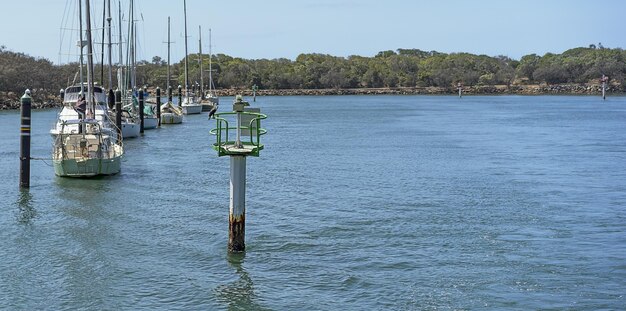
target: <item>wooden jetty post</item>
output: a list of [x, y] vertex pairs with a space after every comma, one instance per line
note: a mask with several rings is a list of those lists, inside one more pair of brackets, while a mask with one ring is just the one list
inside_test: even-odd
[[458, 93], [459, 98], [462, 98], [462, 84], [463, 83], [459, 82], [457, 83]]
[[255, 83], [252, 87], [253, 95], [253, 102], [256, 102], [256, 92], [258, 88], [258, 87]]
[[[246, 156], [259, 156], [259, 151], [263, 149], [263, 145], [260, 142], [260, 136], [267, 132], [260, 127], [260, 121], [268, 116], [261, 114], [259, 109], [250, 108], [246, 109], [244, 108], [250, 104], [244, 101], [239, 94], [233, 104], [233, 112], [216, 113], [216, 128], [209, 132], [217, 136], [217, 142], [213, 145], [213, 149], [218, 151], [218, 156], [230, 156], [230, 195], [229, 218], [229, 229], [228, 252], [241, 252], [245, 250], [245, 208], [246, 170]], [[227, 122], [223, 117], [227, 115], [233, 116], [237, 119], [237, 124], [236, 128], [228, 127]], [[228, 140], [234, 136], [227, 133], [232, 130], [236, 131], [235, 140]], [[242, 141], [242, 136], [251, 136], [249, 140]]]
[[20, 114], [21, 118], [20, 133], [20, 167], [19, 188], [30, 188], [30, 167], [31, 123], [31, 105], [32, 99], [30, 95], [30, 90], [27, 89], [21, 99]]
[[161, 91], [159, 87], [157, 87], [156, 90], [156, 106], [158, 123], [157, 126], [160, 127], [161, 125]]
[[138, 88], [139, 94], [139, 110], [140, 128], [140, 133], [143, 134], [144, 132], [144, 90], [140, 88], [139, 90]]
[[181, 107], [182, 105], [182, 86], [180, 85], [178, 85], [178, 106]]
[[118, 89], [115, 93], [115, 108], [116, 114], [115, 123], [118, 133], [118, 140], [121, 141], [122, 139], [122, 128], [121, 119], [122, 101], [121, 97], [122, 97], [121, 91]]

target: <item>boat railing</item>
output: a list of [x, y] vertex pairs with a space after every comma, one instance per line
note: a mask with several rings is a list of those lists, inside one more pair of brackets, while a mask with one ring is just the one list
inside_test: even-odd
[[[266, 129], [261, 128], [261, 120], [268, 118], [265, 114], [253, 112], [239, 112], [242, 116], [249, 120], [249, 122], [244, 122], [239, 128], [236, 126], [230, 126], [228, 121], [224, 116], [237, 116], [237, 112], [224, 112], [215, 114], [216, 128], [210, 130], [210, 134], [216, 135], [216, 142], [212, 146], [214, 150], [218, 151], [218, 156], [241, 154], [259, 156], [259, 151], [263, 149], [261, 142], [261, 136], [267, 133]], [[237, 142], [231, 138], [236, 137], [238, 129], [240, 132], [240, 136], [248, 136], [250, 141], [240, 141], [244, 148], [236, 148]]]
[[[117, 133], [113, 132], [105, 133], [99, 123], [93, 119], [84, 119], [82, 120], [68, 120], [63, 122], [61, 129], [55, 140], [55, 149], [54, 153], [57, 158], [68, 159], [85, 159], [92, 158], [111, 159], [123, 155], [123, 144], [121, 140], [117, 138]], [[81, 129], [85, 125], [82, 133], [66, 133], [64, 130], [67, 125], [77, 125]], [[115, 149], [115, 144], [121, 147]]]

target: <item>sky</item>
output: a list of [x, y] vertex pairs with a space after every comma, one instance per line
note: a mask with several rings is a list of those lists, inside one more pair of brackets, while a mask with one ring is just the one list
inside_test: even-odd
[[[416, 48], [427, 51], [434, 50], [447, 53], [464, 52], [493, 56], [504, 55], [517, 59], [528, 54], [560, 53], [571, 48], [601, 43], [605, 47], [626, 48], [626, 38], [622, 14], [626, 11], [626, 1], [618, 0], [409, 0], [241, 0], [235, 1], [187, 0], [188, 48], [190, 54], [198, 52], [198, 25], [202, 26], [203, 52], [208, 53], [208, 28], [212, 30], [212, 52], [250, 59], [296, 58], [300, 53], [320, 53], [346, 57], [352, 55], [375, 56], [379, 51]], [[60, 28], [77, 28], [76, 13], [77, 0], [0, 0], [3, 16], [0, 20], [0, 44], [10, 50], [48, 59], [55, 63], [75, 61], [77, 32]], [[183, 0], [135, 0], [138, 23], [138, 58], [148, 60], [154, 56], [167, 57], [167, 17], [171, 16], [171, 62], [178, 62], [184, 55], [184, 33]], [[96, 24], [101, 25], [103, 0], [91, 0]], [[113, 24], [117, 23], [118, 0], [112, 0]], [[124, 19], [128, 18], [128, 0], [121, 0]]]

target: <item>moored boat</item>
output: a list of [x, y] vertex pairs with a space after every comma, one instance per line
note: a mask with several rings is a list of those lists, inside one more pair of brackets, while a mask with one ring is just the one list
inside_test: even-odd
[[183, 113], [181, 109], [169, 102], [161, 105], [161, 124], [177, 124], [182, 123], [183, 119]]
[[[91, 119], [79, 119], [75, 120], [67, 120], [61, 123], [61, 133], [55, 137], [52, 158], [55, 175], [63, 177], [91, 177], [99, 175], [112, 175], [121, 172], [121, 159], [124, 153], [123, 145], [117, 138], [102, 130], [101, 125], [97, 120]], [[69, 131], [64, 131], [66, 126], [76, 126], [83, 129], [80, 134]]]
[[[105, 94], [102, 88], [95, 86], [93, 76], [93, 49], [92, 45], [89, 0], [85, 0], [86, 32], [86, 42], [82, 38], [82, 17], [80, 27], [80, 67], [81, 84], [67, 88], [63, 98], [64, 105], [54, 128], [51, 132], [54, 136], [52, 155], [53, 166], [56, 175], [64, 177], [90, 177], [100, 175], [111, 175], [121, 172], [121, 158], [124, 153], [123, 145], [115, 130], [112, 130]], [[87, 82], [85, 86], [82, 81], [83, 47], [87, 46]], [[81, 18], [83, 9], [79, 6], [78, 14]]]

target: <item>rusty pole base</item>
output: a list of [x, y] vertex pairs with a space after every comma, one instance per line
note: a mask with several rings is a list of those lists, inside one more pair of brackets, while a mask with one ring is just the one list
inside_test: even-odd
[[241, 215], [237, 217], [230, 215], [229, 220], [229, 233], [228, 252], [241, 252], [245, 251], [245, 215]]

